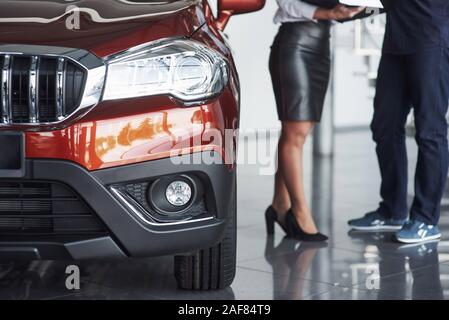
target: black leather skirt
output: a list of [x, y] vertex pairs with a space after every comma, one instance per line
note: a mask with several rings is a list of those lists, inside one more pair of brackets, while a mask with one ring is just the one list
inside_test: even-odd
[[270, 69], [277, 106], [280, 121], [307, 121], [320, 122], [325, 98], [330, 78], [330, 32], [331, 24], [327, 22], [310, 22], [285, 23], [281, 26], [273, 44], [270, 59]]

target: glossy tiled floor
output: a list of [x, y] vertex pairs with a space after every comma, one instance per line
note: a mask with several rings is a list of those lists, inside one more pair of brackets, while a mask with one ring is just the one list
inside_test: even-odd
[[[350, 232], [345, 221], [376, 207], [378, 200], [379, 177], [372, 143], [368, 132], [339, 133], [336, 138], [336, 156], [332, 159], [314, 159], [310, 156], [306, 159], [307, 187], [313, 210], [322, 231], [330, 235], [331, 240], [327, 246], [315, 246], [284, 239], [281, 230], [277, 228], [275, 237], [267, 239], [262, 215], [271, 198], [273, 177], [259, 175], [259, 166], [240, 166], [239, 191], [238, 266], [236, 279], [232, 287], [226, 290], [212, 293], [191, 293], [177, 290], [172, 273], [172, 258], [162, 258], [113, 262], [97, 261], [80, 263], [82, 283], [80, 291], [71, 292], [64, 289], [66, 262], [44, 262], [0, 264], [0, 299], [24, 299], [28, 298], [47, 299], [259, 299], [438, 299], [449, 298], [449, 213], [443, 213], [441, 227], [445, 235], [443, 241], [408, 247], [391, 242], [391, 234], [369, 234]], [[409, 141], [410, 147], [410, 172], [415, 166], [416, 150], [413, 141]], [[414, 188], [410, 185], [410, 195]]]

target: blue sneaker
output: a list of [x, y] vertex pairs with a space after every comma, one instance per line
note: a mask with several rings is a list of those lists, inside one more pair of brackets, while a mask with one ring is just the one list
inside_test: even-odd
[[404, 226], [400, 231], [396, 233], [396, 238], [399, 242], [406, 243], [416, 243], [428, 241], [437, 239], [441, 238], [441, 234], [439, 229], [437, 226], [429, 225], [419, 221], [415, 220], [410, 220], [412, 221], [407, 222]]
[[350, 220], [348, 223], [350, 227], [351, 227], [355, 230], [364, 231], [390, 231], [401, 230], [404, 225], [406, 221], [404, 220], [399, 220], [387, 219], [377, 212], [371, 212], [362, 217], [362, 218]]

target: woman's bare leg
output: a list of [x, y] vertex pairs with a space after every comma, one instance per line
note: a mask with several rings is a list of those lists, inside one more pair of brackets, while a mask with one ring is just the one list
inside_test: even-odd
[[287, 212], [291, 207], [290, 195], [289, 194], [281, 170], [279, 169], [280, 157], [279, 148], [280, 150], [280, 141], [279, 143], [277, 157], [278, 169], [275, 176], [275, 187], [274, 196], [273, 200], [272, 205], [278, 214], [278, 220], [283, 226], [285, 222], [285, 217]]
[[291, 208], [301, 228], [307, 233], [314, 234], [318, 232], [317, 228], [306, 200], [304, 185], [303, 160], [303, 153], [304, 145], [308, 136], [316, 123], [307, 121], [284, 121], [282, 131], [279, 147], [279, 170], [281, 173], [291, 201]]

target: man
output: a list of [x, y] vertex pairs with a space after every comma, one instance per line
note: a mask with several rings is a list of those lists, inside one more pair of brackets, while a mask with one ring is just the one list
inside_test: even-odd
[[[448, 128], [446, 118], [449, 102], [449, 0], [392, 0], [384, 2], [387, 12], [387, 25], [382, 57], [379, 70], [374, 117], [372, 124], [373, 138], [377, 145], [377, 152], [382, 179], [381, 192], [382, 202], [377, 210], [366, 215], [362, 218], [349, 221], [351, 227], [358, 230], [399, 230], [396, 234], [397, 240], [404, 243], [415, 243], [441, 238], [438, 226], [440, 214], [440, 206], [448, 171]], [[407, 117], [412, 108], [414, 112], [416, 131], [416, 140], [419, 150], [415, 179], [415, 196], [410, 212], [410, 221], [407, 206], [407, 162], [405, 125]]]

